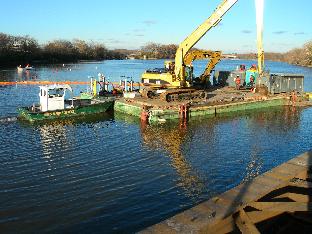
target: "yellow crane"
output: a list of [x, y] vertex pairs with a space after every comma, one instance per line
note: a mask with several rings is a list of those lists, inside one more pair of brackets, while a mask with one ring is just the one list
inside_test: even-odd
[[255, 0], [256, 11], [256, 15], [257, 33], [257, 41], [258, 59], [258, 67], [259, 77], [261, 78], [262, 74], [263, 76], [264, 62], [264, 52], [262, 38], [263, 40], [263, 18], [264, 4], [264, 0]]
[[[218, 25], [224, 14], [239, 0], [223, 0], [219, 6], [215, 10], [209, 18], [207, 19], [180, 44], [176, 52], [175, 58], [175, 62], [170, 62], [165, 64], [165, 69], [147, 70], [142, 76], [142, 83], [147, 86], [151, 87], [158, 88], [166, 86], [168, 88], [175, 88], [175, 90], [168, 90], [162, 93], [161, 96], [162, 99], [169, 101], [180, 99], [191, 99], [202, 98], [205, 94], [194, 89], [184, 89], [192, 86], [192, 76], [190, 70], [189, 72], [190, 67], [187, 67], [184, 62], [185, 61], [185, 57], [199, 40], [212, 28]], [[145, 92], [143, 92], [143, 96], [149, 96], [153, 95], [153, 91], [150, 89], [145, 89]]]

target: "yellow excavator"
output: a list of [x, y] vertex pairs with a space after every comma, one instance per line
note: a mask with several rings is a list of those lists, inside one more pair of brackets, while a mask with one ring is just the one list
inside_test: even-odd
[[[200, 78], [201, 84], [205, 83], [205, 77], [211, 72], [214, 67], [220, 60], [221, 52], [217, 51], [211, 51], [207, 53], [207, 51], [195, 52], [191, 50], [196, 43], [212, 28], [218, 25], [224, 15], [232, 6], [236, 4], [238, 0], [223, 0], [219, 6], [215, 10], [210, 17], [206, 20], [180, 44], [176, 52], [175, 61], [165, 62], [165, 68], [148, 70], [143, 73], [141, 81], [144, 84], [145, 88], [141, 94], [145, 97], [152, 97], [160, 93], [160, 99], [168, 101], [182, 100], [185, 99], [192, 100], [206, 97], [206, 91], [195, 89], [192, 68], [190, 61], [208, 56], [210, 58], [210, 62], [207, 66], [204, 73]], [[262, 44], [263, 24], [263, 4], [264, 0], [255, 0], [256, 4], [257, 22], [257, 37], [258, 59], [259, 85], [263, 74], [264, 60], [264, 53]]]
[[[192, 33], [181, 43], [177, 49], [174, 62], [165, 62], [165, 68], [148, 70], [142, 74], [142, 82], [146, 87], [141, 94], [146, 97], [151, 97], [159, 93], [162, 100], [170, 101], [181, 100], [191, 100], [205, 98], [206, 96], [206, 92], [202, 90], [198, 90], [193, 88], [193, 78], [192, 67], [187, 65], [185, 62], [186, 57], [192, 55], [188, 55], [195, 44], [212, 28], [218, 25], [224, 14], [239, 0], [223, 0], [221, 4], [217, 7], [210, 17], [207, 19]], [[158, 90], [162, 88], [167, 88], [164, 90]], [[216, 64], [216, 62], [212, 62], [212, 64]]]

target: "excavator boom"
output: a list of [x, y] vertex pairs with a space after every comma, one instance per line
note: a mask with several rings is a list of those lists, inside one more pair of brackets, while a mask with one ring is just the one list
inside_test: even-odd
[[211, 28], [216, 26], [222, 19], [222, 16], [239, 0], [223, 0], [221, 4], [220, 4], [209, 18], [203, 23], [191, 34], [180, 44], [177, 50], [175, 58], [175, 71], [176, 79], [181, 82], [181, 86], [185, 86], [184, 73], [184, 58], [189, 51]]

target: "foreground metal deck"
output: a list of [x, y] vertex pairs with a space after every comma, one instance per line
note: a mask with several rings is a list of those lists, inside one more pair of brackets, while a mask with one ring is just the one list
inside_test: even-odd
[[140, 233], [312, 233], [312, 151], [309, 151], [257, 177], [251, 181], [242, 184], [222, 194], [151, 227], [144, 230]]

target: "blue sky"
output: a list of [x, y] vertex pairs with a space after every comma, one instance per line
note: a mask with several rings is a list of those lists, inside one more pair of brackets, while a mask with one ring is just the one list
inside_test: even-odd
[[[55, 0], [51, 1], [33, 0], [24, 1], [18, 0], [13, 1], [7, 0], [1, 0], [0, 32], [16, 35], [29, 35], [37, 39], [42, 43], [56, 39], [71, 39], [76, 38], [103, 43], [109, 48], [123, 48], [134, 49], [139, 48], [149, 42], [167, 44], [171, 43], [178, 44], [183, 40], [212, 13], [221, 0], [199, 0], [195, 1], [185, 0], [159, 0], [155, 1], [139, 0], [91, 0], [87, 1], [71, 0]], [[284, 52], [296, 47], [300, 47], [306, 42], [312, 39], [312, 14], [310, 13], [312, 6], [312, 0], [265, 0], [264, 31], [264, 48], [266, 52]], [[221, 50], [227, 53], [236, 52], [256, 52], [256, 26], [254, 0], [238, 0], [237, 4], [224, 16], [220, 25], [208, 32], [205, 36], [195, 47], [203, 49]]]

